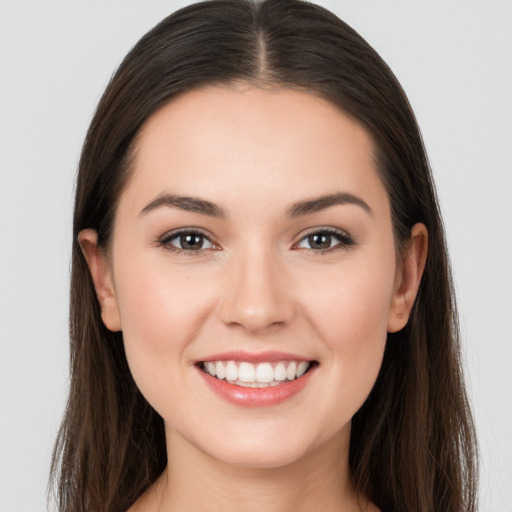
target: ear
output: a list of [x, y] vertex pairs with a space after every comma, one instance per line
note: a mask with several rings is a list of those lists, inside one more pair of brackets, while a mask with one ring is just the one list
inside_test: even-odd
[[418, 291], [426, 262], [428, 247], [428, 233], [425, 225], [419, 223], [414, 225], [411, 231], [411, 238], [406, 243], [401, 264], [397, 270], [397, 275], [394, 294], [391, 303], [388, 319], [388, 332], [396, 332], [402, 329], [406, 325]]
[[105, 254], [97, 245], [97, 231], [90, 229], [85, 229], [80, 232], [78, 236], [78, 241], [88, 266], [95, 288], [96, 293], [101, 309], [101, 314], [103, 322], [108, 329], [112, 331], [121, 331], [121, 325], [120, 315], [114, 288], [111, 267]]

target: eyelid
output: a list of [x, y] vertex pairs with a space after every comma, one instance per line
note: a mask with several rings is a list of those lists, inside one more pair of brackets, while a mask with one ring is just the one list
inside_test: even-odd
[[[167, 250], [172, 252], [185, 254], [189, 256], [198, 256], [205, 251], [212, 250], [221, 250], [221, 246], [210, 233], [203, 229], [198, 227], [183, 227], [168, 231], [156, 240], [157, 244]], [[356, 245], [356, 240], [345, 230], [328, 226], [320, 226], [306, 229], [298, 236], [298, 240], [293, 244], [292, 249], [298, 250], [303, 249], [319, 253], [326, 253], [338, 250], [345, 250], [351, 246]], [[175, 239], [184, 234], [196, 234], [205, 238], [213, 246], [208, 248], [195, 250], [183, 249], [170, 244], [171, 240]], [[336, 237], [340, 243], [326, 249], [302, 248], [297, 246], [307, 238], [316, 234], [327, 234]]]
[[[349, 247], [356, 245], [356, 241], [354, 237], [349, 234], [346, 230], [329, 226], [320, 226], [318, 227], [310, 228], [299, 235], [298, 241], [294, 243], [293, 248], [297, 250], [303, 249], [312, 251], [316, 253], [322, 253], [322, 254], [338, 250], [345, 250]], [[339, 243], [332, 247], [325, 249], [318, 249], [310, 248], [310, 249], [298, 247], [299, 244], [309, 237], [316, 234], [327, 234], [338, 238]]]
[[[157, 244], [167, 250], [177, 253], [185, 254], [191, 256], [197, 256], [207, 250], [219, 250], [220, 246], [213, 236], [204, 229], [196, 227], [184, 227], [168, 231], [157, 239]], [[186, 234], [194, 234], [202, 236], [212, 244], [212, 247], [198, 250], [190, 250], [184, 249], [171, 245], [170, 241]]]

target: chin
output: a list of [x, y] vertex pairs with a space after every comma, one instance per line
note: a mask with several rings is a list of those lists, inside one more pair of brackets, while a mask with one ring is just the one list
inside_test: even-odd
[[286, 467], [317, 457], [322, 457], [322, 453], [328, 453], [332, 455], [333, 451], [344, 450], [348, 449], [350, 430], [350, 423], [346, 428], [330, 433], [313, 430], [309, 432], [302, 428], [293, 428], [275, 425], [274, 428], [266, 428], [245, 430], [245, 435], [241, 435], [241, 428], [236, 431], [232, 430], [224, 433], [220, 439], [210, 437], [210, 442], [206, 443], [206, 439], [203, 437], [200, 449], [211, 457], [225, 464], [241, 468], [268, 469], [274, 469]]
[[210, 450], [211, 455], [225, 464], [242, 468], [265, 469], [276, 469], [286, 467], [296, 463], [305, 457], [307, 451], [290, 446], [286, 447], [282, 446], [270, 446], [268, 444], [264, 448], [244, 446], [238, 448], [233, 446], [228, 451], [224, 450], [219, 453], [214, 453]]

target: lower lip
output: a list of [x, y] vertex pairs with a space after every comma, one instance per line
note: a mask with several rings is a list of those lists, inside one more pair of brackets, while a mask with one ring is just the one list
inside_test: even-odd
[[292, 381], [277, 385], [264, 388], [254, 388], [238, 386], [216, 378], [198, 368], [198, 370], [206, 383], [214, 392], [227, 401], [240, 406], [253, 407], [266, 407], [279, 404], [299, 393], [307, 384], [316, 369], [316, 365], [311, 368], [302, 376]]

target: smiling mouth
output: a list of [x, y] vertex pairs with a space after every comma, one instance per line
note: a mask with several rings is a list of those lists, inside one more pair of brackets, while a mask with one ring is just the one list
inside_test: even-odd
[[294, 381], [300, 378], [310, 370], [314, 365], [319, 364], [315, 361], [296, 361], [292, 360], [271, 362], [262, 362], [255, 364], [245, 361], [233, 361], [235, 360], [223, 361], [213, 361], [201, 362], [197, 365], [202, 371], [219, 380], [238, 386], [250, 388], [265, 388], [277, 386]]

